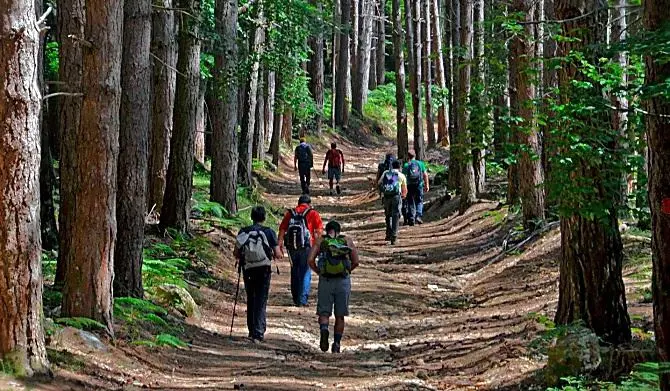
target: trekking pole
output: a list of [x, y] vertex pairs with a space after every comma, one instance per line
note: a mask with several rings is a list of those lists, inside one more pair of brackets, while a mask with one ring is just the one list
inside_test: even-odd
[[240, 283], [241, 269], [241, 264], [238, 268], [238, 275], [236, 291], [232, 316], [230, 331], [229, 338], [232, 338], [232, 334], [235, 316], [236, 306], [238, 300]]

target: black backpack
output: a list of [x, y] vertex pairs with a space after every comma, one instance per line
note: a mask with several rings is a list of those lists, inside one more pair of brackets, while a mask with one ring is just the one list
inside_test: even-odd
[[408, 184], [416, 186], [420, 184], [423, 178], [423, 173], [419, 164], [417, 160], [413, 160], [408, 163], [407, 172], [407, 180]]
[[308, 208], [301, 213], [297, 213], [294, 209], [290, 209], [291, 216], [288, 228], [284, 238], [284, 244], [288, 251], [293, 252], [308, 248], [310, 244], [311, 235], [307, 225], [306, 217], [313, 209]]
[[309, 164], [311, 168], [313, 165], [313, 156], [311, 148], [308, 144], [301, 144], [296, 148], [296, 153], [298, 160], [299, 164]]

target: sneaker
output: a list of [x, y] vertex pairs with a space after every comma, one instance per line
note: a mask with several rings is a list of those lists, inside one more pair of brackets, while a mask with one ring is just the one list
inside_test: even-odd
[[388, 234], [386, 234], [385, 239], [385, 241], [387, 241], [391, 240], [391, 236]]
[[417, 217], [416, 219], [416, 223], [420, 225], [423, 224], [423, 221], [421, 217]]
[[391, 245], [395, 245], [396, 241], [396, 239], [397, 238], [393, 237], [390, 239]]
[[340, 343], [334, 342], [331, 347], [331, 352], [334, 353], [340, 353]]
[[331, 188], [329, 194], [331, 196], [335, 195], [334, 194], [334, 192]]
[[323, 352], [327, 352], [328, 351], [329, 339], [329, 331], [327, 330], [322, 330], [320, 333], [320, 348]]
[[336, 191], [339, 196], [341, 193], [341, 189], [339, 185], [336, 186]]

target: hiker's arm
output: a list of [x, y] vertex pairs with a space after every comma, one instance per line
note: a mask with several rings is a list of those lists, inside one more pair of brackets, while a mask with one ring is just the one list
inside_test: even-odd
[[344, 155], [342, 151], [339, 151], [339, 152], [341, 156], [342, 163], [341, 172], [344, 172], [345, 164], [345, 160]]
[[330, 152], [327, 152], [324, 159], [322, 171], [324, 174], [326, 170], [326, 165], [328, 161], [328, 157]]
[[236, 246], [234, 249], [234, 250], [233, 254], [236, 259], [240, 259], [240, 252], [238, 247]]
[[352, 271], [359, 266], [359, 258], [357, 249], [355, 245], [355, 244], [351, 238], [347, 238], [347, 244], [351, 250], [350, 256], [351, 262], [351, 271]]
[[406, 198], [408, 191], [407, 187], [407, 183], [406, 182], [402, 182], [401, 187], [401, 196], [403, 199]]
[[273, 248], [273, 255], [274, 259], [281, 259], [283, 254], [281, 250], [279, 245]]
[[321, 238], [319, 238], [311, 249], [308, 258], [307, 263], [311, 270], [318, 274], [320, 272], [319, 271], [316, 264], [316, 259], [318, 255], [321, 244]]
[[428, 192], [430, 189], [429, 177], [427, 171], [425, 171], [423, 172], [424, 186], [424, 192]]

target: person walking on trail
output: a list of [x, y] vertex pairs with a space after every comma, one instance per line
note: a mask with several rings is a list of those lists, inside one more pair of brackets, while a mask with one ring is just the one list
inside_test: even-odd
[[323, 222], [318, 212], [311, 207], [311, 198], [307, 195], [303, 195], [299, 198], [297, 207], [287, 211], [279, 227], [279, 244], [283, 253], [285, 247], [288, 252], [291, 262], [291, 290], [293, 301], [296, 306], [307, 306], [311, 285], [311, 272], [307, 262], [310, 251], [323, 231]]
[[349, 300], [351, 289], [351, 281], [350, 274], [359, 264], [358, 252], [352, 239], [341, 235], [341, 225], [335, 221], [331, 221], [326, 226], [326, 235], [319, 239], [310, 253], [308, 262], [311, 269], [319, 275], [317, 302], [317, 312], [320, 329], [320, 347], [323, 352], [329, 351], [329, 320], [334, 311], [335, 318], [334, 335], [334, 341], [331, 347], [332, 353], [340, 353], [340, 346], [345, 326], [345, 316], [349, 316]]
[[400, 161], [394, 159], [391, 170], [384, 171], [378, 182], [383, 195], [383, 202], [385, 214], [386, 228], [386, 235], [385, 240], [390, 241], [392, 245], [396, 242], [398, 232], [398, 228], [402, 205], [402, 200], [407, 196], [408, 190], [406, 177], [400, 170]]
[[404, 164], [403, 171], [407, 179], [408, 192], [407, 201], [407, 214], [408, 224], [411, 226], [415, 224], [422, 224], [424, 196], [424, 193], [429, 192], [429, 179], [426, 167], [424, 161], [416, 160], [414, 155], [410, 152], [409, 157], [409, 161]]
[[263, 206], [257, 206], [252, 209], [251, 214], [253, 224], [240, 230], [237, 236], [234, 254], [239, 261], [239, 267], [244, 271], [244, 284], [247, 295], [247, 325], [249, 333], [248, 337], [253, 341], [263, 341], [266, 328], [266, 311], [272, 271], [271, 266], [272, 260], [281, 258], [281, 254], [276, 233], [270, 228], [263, 226], [266, 218], [266, 212]]
[[343, 152], [339, 149], [337, 149], [337, 144], [333, 142], [330, 149], [327, 152], [324, 160], [322, 172], [326, 174], [326, 165], [328, 165], [328, 177], [329, 181], [330, 195], [333, 195], [333, 191], [334, 179], [336, 182], [336, 192], [339, 196], [341, 193], [340, 182], [342, 173], [344, 172], [344, 168], [345, 162]]
[[313, 166], [313, 151], [311, 146], [306, 141], [306, 137], [301, 137], [299, 145], [296, 147], [294, 155], [294, 170], [299, 172], [302, 194], [309, 194], [309, 190], [311, 178], [311, 170]]

